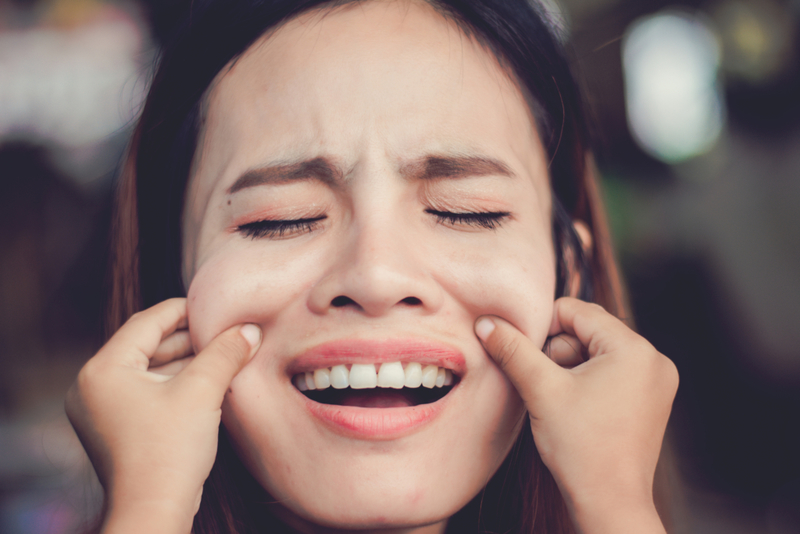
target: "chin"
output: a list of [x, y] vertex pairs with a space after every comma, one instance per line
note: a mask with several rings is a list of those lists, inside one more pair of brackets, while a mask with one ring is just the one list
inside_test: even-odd
[[[517, 437], [525, 413], [523, 403], [502, 374], [484, 356], [465, 358], [463, 351], [447, 344], [417, 338], [386, 341], [349, 340], [318, 344], [276, 368], [250, 365], [234, 380], [223, 407], [223, 420], [240, 458], [258, 483], [280, 504], [273, 513], [289, 524], [298, 521], [339, 529], [399, 529], [440, 523], [460, 510], [484, 487], [506, 456]], [[333, 367], [344, 366], [351, 370], [357, 365], [375, 365], [376, 383], [352, 381], [349, 386], [332, 387], [329, 375], [316, 384], [313, 375], [329, 374]], [[401, 387], [400, 368], [410, 374], [435, 365], [438, 382], [412, 375]], [[390, 363], [399, 375], [381, 379], [380, 365]]]
[[[303, 523], [344, 530], [378, 530], [415, 528], [439, 523], [446, 520], [467, 503], [429, 503], [438, 505], [438, 510], [432, 511], [429, 506], [421, 507], [419, 502], [415, 505], [408, 504], [414, 500], [414, 495], [409, 495], [395, 489], [380, 499], [374, 496], [362, 498], [356, 497], [331, 508], [318, 506], [314, 502], [298, 503], [296, 507], [289, 503], [283, 503], [274, 507], [271, 511], [279, 518], [291, 526]], [[330, 490], [336, 492], [337, 488]]]
[[[365, 530], [404, 529], [435, 524], [446, 520], [466, 505], [482, 487], [482, 479], [466, 480], [442, 470], [431, 469], [427, 460], [423, 460], [420, 467], [415, 466], [415, 458], [440, 456], [441, 452], [430, 456], [430, 450], [417, 446], [413, 439], [403, 445], [396, 442], [382, 442], [370, 454], [361, 443], [353, 446], [351, 458], [343, 458], [337, 445], [322, 466], [310, 473], [303, 468], [304, 461], [295, 459], [297, 470], [289, 464], [272, 461], [278, 454], [274, 451], [266, 451], [246, 439], [246, 448], [234, 447], [248, 470], [276, 503], [269, 509], [275, 517], [303, 532], [314, 526], [345, 530]], [[235, 444], [237, 440], [236, 430], [230, 433]]]

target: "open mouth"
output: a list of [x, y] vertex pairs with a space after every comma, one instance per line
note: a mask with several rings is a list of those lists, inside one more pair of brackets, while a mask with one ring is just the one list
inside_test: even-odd
[[450, 370], [432, 365], [423, 366], [419, 363], [412, 362], [406, 363], [392, 362], [380, 364], [376, 370], [376, 364], [363, 364], [339, 365], [294, 375], [292, 382], [296, 388], [313, 401], [330, 405], [376, 408], [412, 407], [436, 402], [449, 393], [459, 380]]

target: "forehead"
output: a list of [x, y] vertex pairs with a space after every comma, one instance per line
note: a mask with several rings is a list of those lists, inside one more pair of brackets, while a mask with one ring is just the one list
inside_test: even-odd
[[540, 166], [543, 156], [531, 112], [516, 83], [491, 53], [425, 2], [375, 0], [305, 13], [262, 37], [219, 76], [210, 92], [201, 150], [202, 168], [211, 169], [214, 177], [242, 171], [244, 167], [329, 153], [347, 160], [372, 145], [393, 156], [419, 157], [424, 152], [493, 152], [517, 159], [522, 166]]

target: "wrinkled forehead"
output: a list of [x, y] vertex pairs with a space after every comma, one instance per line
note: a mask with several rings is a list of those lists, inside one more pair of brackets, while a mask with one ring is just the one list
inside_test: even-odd
[[[419, 76], [406, 82], [418, 105], [425, 106], [425, 87], [432, 77], [443, 72], [451, 73], [449, 87], [430, 85], [431, 97], [443, 90], [454, 96], [463, 92], [465, 78], [489, 78], [496, 84], [499, 94], [521, 96], [529, 108], [524, 117], [536, 126], [539, 106], [499, 55], [479, 39], [467, 24], [421, 0], [373, 0], [318, 8], [302, 14], [265, 33], [240, 56], [231, 61], [217, 76], [206, 92], [203, 123], [218, 125], [222, 118], [229, 118], [231, 123], [251, 115], [247, 107], [243, 105], [241, 95], [260, 93], [264, 100], [281, 91], [280, 82], [290, 80], [298, 87], [332, 89], [339, 84], [381, 79], [374, 74], [385, 74], [386, 85], [373, 84], [361, 93], [376, 100], [393, 88], [391, 74], [410, 63]], [[353, 66], [369, 65], [371, 72], [358, 72]], [[320, 75], [326, 72], [332, 77], [320, 84]]]
[[541, 214], [549, 224], [551, 196], [547, 158], [528, 99], [495, 54], [455, 22], [426, 3], [404, 0], [375, 0], [306, 12], [262, 36], [218, 75], [207, 93], [206, 108], [186, 193], [183, 216], [184, 261], [195, 256], [202, 229], [237, 176], [254, 168], [331, 156], [342, 169], [352, 169], [366, 158], [399, 169], [406, 163], [433, 155], [484, 155], [508, 164], [517, 175], [529, 177]]
[[[223, 69], [207, 92], [203, 124], [191, 176], [207, 182], [210, 177], [196, 176], [198, 168], [213, 169], [216, 177], [235, 165], [240, 154], [263, 154], [266, 161], [277, 153], [291, 159], [293, 152], [336, 151], [331, 133], [348, 127], [348, 140], [359, 137], [352, 130], [360, 127], [388, 135], [408, 133], [407, 142], [424, 141], [426, 135], [454, 145], [427, 148], [463, 152], [487, 148], [467, 145], [484, 142], [514, 151], [522, 157], [538, 157], [539, 137], [529, 98], [495, 54], [453, 18], [441, 13], [425, 2], [402, 0], [374, 0], [318, 9], [301, 14], [259, 38], [247, 51]], [[415, 120], [425, 122], [413, 131], [396, 125]], [[400, 153], [409, 147], [395, 146]]]

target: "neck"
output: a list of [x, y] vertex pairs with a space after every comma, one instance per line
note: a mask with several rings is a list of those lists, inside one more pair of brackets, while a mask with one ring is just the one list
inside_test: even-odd
[[287, 527], [287, 533], [308, 534], [427, 534], [444, 534], [447, 524], [447, 520], [440, 521], [432, 524], [416, 526], [373, 528], [349, 528], [343, 529], [321, 526], [310, 522], [298, 516], [280, 504], [276, 503], [270, 506], [270, 511], [273, 516], [283, 522]]

